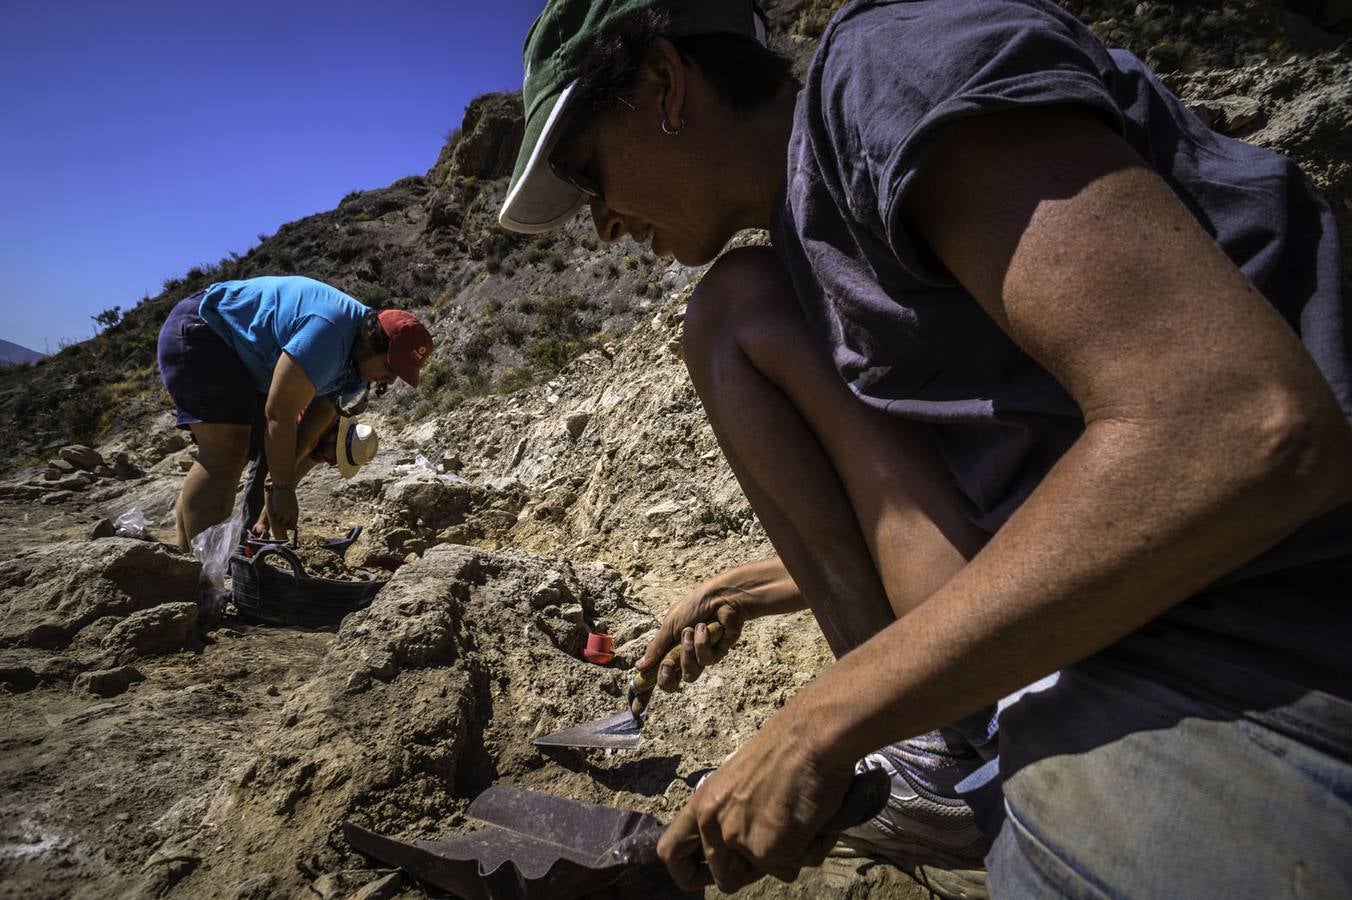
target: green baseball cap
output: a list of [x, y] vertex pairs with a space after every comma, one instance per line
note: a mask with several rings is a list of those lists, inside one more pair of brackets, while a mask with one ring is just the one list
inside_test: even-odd
[[558, 141], [573, 87], [595, 39], [615, 31], [624, 20], [636, 13], [655, 8], [667, 11], [672, 17], [668, 35], [678, 37], [725, 32], [746, 36], [765, 43], [765, 25], [751, 0], [550, 0], [530, 29], [523, 48], [525, 132], [504, 205], [498, 218], [503, 227], [523, 233], [540, 233], [563, 225], [586, 200], [580, 190], [554, 174], [548, 159]]

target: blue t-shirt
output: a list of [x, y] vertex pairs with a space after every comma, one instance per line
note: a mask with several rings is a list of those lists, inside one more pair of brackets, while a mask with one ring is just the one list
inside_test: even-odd
[[[1105, 49], [1085, 26], [1048, 0], [874, 0], [847, 4], [835, 15], [820, 43], [797, 102], [785, 191], [772, 222], [772, 242], [789, 270], [808, 324], [858, 398], [889, 413], [926, 423], [952, 477], [953, 491], [973, 523], [990, 533], [1001, 527], [1084, 430], [1080, 409], [1060, 384], [1017, 345], [907, 230], [901, 213], [908, 189], [945, 132], [958, 118], [1057, 103], [1086, 108], [1122, 135], [1162, 178], [1296, 332], [1352, 418], [1352, 379], [1336, 224], [1326, 203], [1290, 159], [1211, 132], [1130, 53]], [[1285, 683], [1352, 697], [1352, 607], [1314, 589], [1329, 577], [1348, 585], [1352, 553], [1352, 505], [1317, 520], [1198, 599], [1175, 607], [1150, 632], [1118, 645], [1123, 654], [1196, 690], [1246, 703], [1263, 682], [1270, 696], [1286, 695]]]
[[350, 354], [369, 308], [335, 288], [315, 280], [299, 276], [268, 276], [214, 283], [206, 290], [198, 311], [203, 320], [238, 353], [260, 393], [268, 393], [276, 364], [284, 350], [299, 364], [314, 385], [317, 395], [330, 396], [356, 392], [366, 385], [351, 363]]

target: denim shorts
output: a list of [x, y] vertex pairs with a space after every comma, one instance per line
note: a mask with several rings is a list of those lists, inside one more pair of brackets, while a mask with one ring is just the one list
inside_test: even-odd
[[159, 332], [157, 352], [161, 378], [176, 407], [176, 424], [183, 428], [197, 423], [258, 425], [262, 420], [266, 395], [259, 393], [249, 373], [235, 351], [199, 316], [198, 309], [203, 295], [199, 293], [177, 303]]
[[987, 860], [991, 897], [1153, 898], [1352, 897], [1352, 760], [1271, 728], [1245, 714], [1211, 705], [1114, 663], [1092, 659], [1064, 670], [1057, 684], [1024, 696], [1002, 712], [1000, 776], [1005, 816]]

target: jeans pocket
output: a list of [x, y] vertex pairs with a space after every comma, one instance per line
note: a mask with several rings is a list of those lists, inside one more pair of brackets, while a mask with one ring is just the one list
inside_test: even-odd
[[[1012, 847], [1006, 842], [1003, 855], [997, 851], [995, 855], [1006, 857], [999, 862], [992, 861], [992, 873], [995, 877], [995, 885], [1008, 885], [1008, 896], [1021, 898], [1038, 897], [1061, 897], [1076, 900], [1110, 900], [1114, 895], [1100, 887], [1020, 821], [1018, 813], [1006, 802], [1006, 823], [1004, 827], [1013, 838]], [[1022, 872], [999, 872], [1005, 866], [1019, 866], [1022, 861]], [[1020, 860], [1009, 859], [1011, 849], [1018, 853]]]

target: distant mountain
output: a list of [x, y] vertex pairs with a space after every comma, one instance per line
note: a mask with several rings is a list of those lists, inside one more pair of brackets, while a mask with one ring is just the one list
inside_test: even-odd
[[46, 355], [0, 338], [0, 366], [4, 367], [29, 363], [35, 363]]

